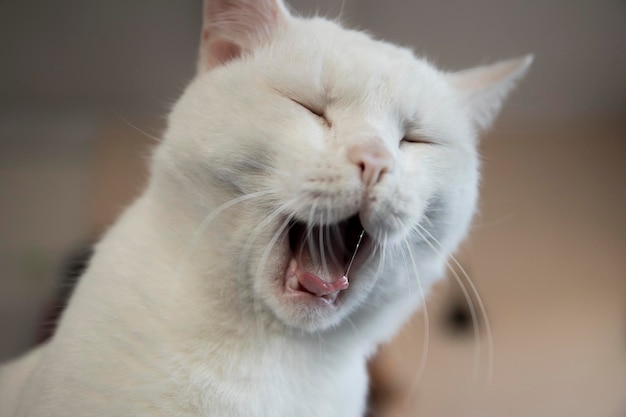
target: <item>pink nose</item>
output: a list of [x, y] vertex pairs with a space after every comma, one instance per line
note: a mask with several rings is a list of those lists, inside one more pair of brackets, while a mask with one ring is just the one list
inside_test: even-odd
[[391, 165], [391, 154], [386, 150], [382, 144], [376, 141], [368, 141], [366, 140], [353, 145], [348, 150], [347, 155], [350, 162], [351, 162], [361, 170], [361, 177], [362, 181], [367, 187], [371, 187], [377, 184], [381, 179], [384, 173], [389, 172]]

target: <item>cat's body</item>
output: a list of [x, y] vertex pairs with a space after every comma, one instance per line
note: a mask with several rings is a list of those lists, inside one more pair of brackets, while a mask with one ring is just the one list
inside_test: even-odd
[[[15, 417], [98, 416], [241, 416], [358, 417], [364, 414], [367, 385], [365, 361], [423, 301], [424, 293], [443, 273], [446, 257], [465, 235], [476, 205], [478, 174], [475, 127], [488, 125], [508, 89], [529, 64], [529, 60], [512, 61], [467, 73], [445, 74], [403, 49], [343, 29], [323, 19], [307, 20], [290, 17], [279, 2], [266, 0], [255, 2], [208, 1], [198, 75], [174, 109], [164, 141], [154, 154], [150, 184], [98, 245], [90, 266], [80, 282], [52, 340], [27, 361], [12, 363], [0, 372], [0, 387], [20, 392], [0, 410]], [[346, 282], [342, 279], [362, 227], [366, 234]], [[14, 387], [18, 372], [25, 381], [19, 390]]]

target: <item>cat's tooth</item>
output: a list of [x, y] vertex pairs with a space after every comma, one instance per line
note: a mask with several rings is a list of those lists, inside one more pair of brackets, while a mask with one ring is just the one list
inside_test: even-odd
[[289, 276], [295, 276], [295, 272], [297, 267], [297, 262], [295, 258], [292, 258], [289, 263], [287, 270], [288, 277]]
[[298, 290], [299, 286], [299, 284], [297, 278], [294, 276], [290, 276], [287, 280], [286, 284], [287, 288], [294, 290]]
[[296, 274], [297, 265], [297, 261], [293, 258], [292, 258], [289, 263], [286, 274], [286, 282], [285, 284], [288, 289], [297, 290], [299, 287], [299, 283]]

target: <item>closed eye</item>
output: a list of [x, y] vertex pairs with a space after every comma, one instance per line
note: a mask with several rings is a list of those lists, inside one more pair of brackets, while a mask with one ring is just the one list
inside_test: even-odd
[[311, 107], [311, 106], [304, 104], [294, 99], [289, 99], [293, 102], [297, 104], [301, 107], [305, 109], [321, 121], [328, 127], [332, 126], [331, 122], [328, 120], [323, 111], [320, 111]]
[[401, 143], [420, 144], [435, 145], [436, 143], [434, 142], [419, 136], [405, 136], [401, 141]]

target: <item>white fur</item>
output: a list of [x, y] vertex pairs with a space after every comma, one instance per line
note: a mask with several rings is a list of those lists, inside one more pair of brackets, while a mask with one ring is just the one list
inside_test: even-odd
[[[226, 45], [228, 51], [242, 51], [240, 56], [207, 57], [238, 37], [232, 36], [200, 54], [208, 60], [172, 112], [164, 140], [154, 154], [150, 185], [100, 242], [52, 341], [41, 350], [19, 398], [4, 408], [5, 415], [18, 417], [115, 416], [240, 416], [362, 417], [367, 387], [365, 362], [379, 344], [390, 337], [422, 300], [417, 275], [424, 290], [443, 274], [444, 262], [413, 229], [420, 224], [437, 238], [443, 254], [451, 253], [465, 235], [476, 205], [478, 174], [475, 128], [494, 116], [510, 84], [528, 65], [527, 61], [490, 77], [489, 68], [481, 72], [487, 82], [462, 86], [459, 76], [446, 74], [402, 48], [374, 40], [322, 19], [291, 18], [278, 3], [275, 22], [263, 28], [264, 36], [252, 45]], [[384, 248], [384, 264], [379, 252], [355, 271], [343, 303], [334, 310], [301, 307], [279, 296], [287, 259], [285, 234], [277, 235], [287, 216], [314, 223], [338, 222], [358, 212], [366, 231]], [[351, 145], [369, 140], [391, 153], [393, 163], [376, 186], [367, 189], [360, 179], [359, 169], [346, 158]], [[20, 361], [2, 370], [0, 387], [11, 385], [17, 373], [27, 378]], [[323, 112], [328, 124], [292, 100]], [[252, 192], [261, 194], [235, 203], [228, 202]], [[237, 10], [227, 12], [236, 21]]]

